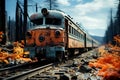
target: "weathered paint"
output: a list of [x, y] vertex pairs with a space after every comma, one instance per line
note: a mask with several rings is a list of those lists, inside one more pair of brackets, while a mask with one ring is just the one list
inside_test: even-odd
[[69, 41], [68, 39], [69, 43], [68, 47], [71, 48], [84, 48], [84, 42], [76, 40], [77, 39], [71, 38], [69, 36]]
[[[56, 29], [35, 29], [37, 30], [33, 30], [30, 32], [32, 35], [32, 37], [31, 38], [27, 38], [26, 43], [29, 45], [36, 44], [36, 46], [40, 46], [41, 47], [53, 45], [55, 46], [56, 45], [65, 45], [63, 44], [64, 42], [64, 30], [60, 30], [60, 36], [58, 37], [55, 36], [55, 33]], [[46, 39], [42, 41], [39, 40], [39, 38], [40, 36], [42, 36]]]

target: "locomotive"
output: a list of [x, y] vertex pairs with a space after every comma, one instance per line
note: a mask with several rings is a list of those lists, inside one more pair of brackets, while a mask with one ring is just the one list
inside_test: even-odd
[[45, 8], [43, 8], [40, 13], [35, 13], [30, 16], [30, 19], [33, 25], [33, 27], [32, 27], [27, 31], [26, 36], [26, 45], [29, 47], [34, 47], [35, 52], [36, 56], [40, 62], [41, 59], [56, 60], [61, 61], [70, 56], [74, 56], [72, 55], [80, 53], [81, 50], [93, 48], [98, 46], [99, 44], [98, 42], [91, 37], [84, 31], [81, 29], [79, 25], [74, 22], [70, 16], [61, 11], [57, 10], [49, 10]]

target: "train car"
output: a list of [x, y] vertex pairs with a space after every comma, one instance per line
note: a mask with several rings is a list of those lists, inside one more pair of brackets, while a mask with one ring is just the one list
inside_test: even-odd
[[100, 43], [94, 39], [92, 39], [92, 48], [96, 48], [100, 46]]
[[[38, 59], [39, 60], [44, 59], [42, 58], [56, 60], [61, 61], [67, 57], [79, 53], [82, 49], [86, 48], [89, 43], [88, 39], [89, 38], [85, 38], [86, 33], [85, 32], [81, 30], [80, 26], [75, 23], [71, 18], [70, 16], [61, 11], [55, 10], [48, 10], [45, 8], [44, 7], [41, 11], [41, 13], [36, 13], [30, 16], [31, 22], [32, 22], [34, 26], [28, 30], [28, 32], [26, 34], [26, 45], [31, 47], [35, 47], [35, 52]], [[90, 43], [92, 46], [92, 41]], [[88, 42], [86, 42], [87, 40]]]
[[92, 47], [92, 40], [91, 35], [90, 37], [87, 33], [85, 36], [86, 42], [86, 48], [88, 49]]
[[85, 40], [86, 44], [86, 49], [89, 50], [90, 50], [99, 46], [99, 42], [94, 39], [88, 34], [86, 34], [85, 36], [86, 42]]

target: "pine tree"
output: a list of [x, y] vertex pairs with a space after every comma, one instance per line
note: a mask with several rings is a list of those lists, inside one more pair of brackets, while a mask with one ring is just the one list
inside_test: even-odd
[[56, 9], [58, 6], [57, 0], [45, 0], [45, 4], [46, 3], [49, 5], [47, 7], [51, 10], [52, 9]]
[[112, 16], [112, 8], [110, 11], [110, 22], [107, 29], [105, 34], [104, 41], [106, 43], [110, 43], [108, 42], [112, 43], [113, 41], [113, 37], [114, 29]]
[[119, 35], [120, 35], [120, 0], [119, 1], [117, 10], [116, 14], [115, 19], [113, 22], [112, 15], [112, 9], [111, 12], [111, 16], [109, 25], [107, 31], [106, 29], [106, 33], [104, 37], [104, 41], [105, 43], [112, 42], [110, 43], [115, 44], [114, 40], [113, 39], [114, 36]]
[[115, 23], [115, 29], [116, 27], [115, 31], [116, 31], [115, 35], [120, 34], [120, 0], [119, 0], [118, 9], [117, 10]]

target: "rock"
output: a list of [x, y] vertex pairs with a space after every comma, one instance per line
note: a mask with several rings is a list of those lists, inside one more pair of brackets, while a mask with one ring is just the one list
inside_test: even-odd
[[72, 76], [71, 80], [77, 80], [77, 76]]
[[60, 80], [71, 80], [71, 76], [67, 74], [62, 75], [60, 76]]
[[80, 69], [77, 71], [83, 72], [81, 73], [86, 73], [91, 71], [92, 69], [89, 67], [85, 65], [81, 65]]
[[88, 65], [89, 61], [84, 59], [81, 60], [81, 61], [83, 65]]

